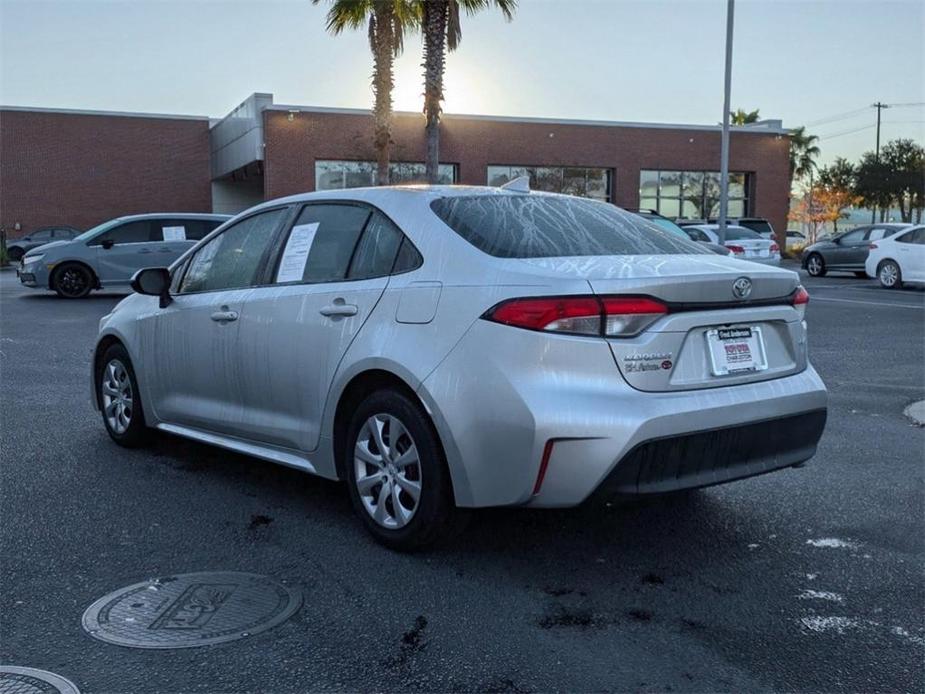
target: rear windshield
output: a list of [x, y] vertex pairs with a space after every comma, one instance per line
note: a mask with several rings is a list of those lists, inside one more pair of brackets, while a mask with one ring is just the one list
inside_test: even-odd
[[759, 234], [749, 229], [738, 227], [727, 227], [725, 238], [729, 240], [759, 239], [762, 238]]
[[773, 230], [770, 224], [766, 220], [758, 219], [739, 219], [739, 225], [755, 231], [761, 234], [773, 234]]
[[433, 211], [453, 230], [481, 251], [500, 258], [527, 258], [573, 256], [678, 254], [701, 254], [710, 252], [690, 240], [655, 227], [638, 216], [624, 211], [608, 203], [567, 196], [525, 195], [484, 195], [441, 198], [431, 204]]

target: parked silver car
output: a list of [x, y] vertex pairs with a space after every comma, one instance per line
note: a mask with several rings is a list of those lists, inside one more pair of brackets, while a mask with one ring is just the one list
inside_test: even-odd
[[[758, 263], [769, 265], [779, 265], [781, 261], [780, 249], [778, 243], [771, 239], [763, 237], [756, 231], [744, 227], [733, 225], [727, 225], [725, 235], [725, 240], [721, 243], [731, 251], [734, 257]], [[719, 224], [702, 224], [700, 225], [686, 225], [681, 228], [695, 240], [700, 241], [707, 240], [713, 243], [719, 243]]]
[[375, 538], [396, 549], [416, 548], [445, 534], [460, 508], [495, 506], [559, 507], [580, 504], [594, 493], [645, 495], [717, 484], [798, 464], [813, 456], [826, 419], [826, 388], [808, 361], [804, 310], [808, 298], [795, 273], [717, 255], [606, 203], [566, 196], [476, 187], [423, 186], [325, 191], [275, 200], [250, 209], [211, 234], [170, 268], [141, 270], [133, 279], [134, 293], [103, 318], [91, 366], [94, 400], [109, 434], [119, 445], [138, 446], [154, 428], [347, 482], [355, 509]]
[[223, 222], [229, 219], [228, 215], [185, 213], [163, 213], [127, 216], [114, 219], [99, 225], [69, 240], [54, 241], [30, 250], [22, 257], [18, 271], [20, 280], [25, 286], [43, 289], [52, 289], [64, 298], [84, 298], [94, 289], [127, 287], [134, 273], [143, 267], [169, 265]]
[[7, 251], [9, 260], [18, 263], [28, 251], [38, 247], [55, 241], [70, 240], [82, 233], [78, 229], [65, 225], [49, 226], [40, 228], [20, 238], [7, 242]]

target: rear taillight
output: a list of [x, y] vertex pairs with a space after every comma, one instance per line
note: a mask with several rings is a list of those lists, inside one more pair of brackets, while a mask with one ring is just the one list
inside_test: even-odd
[[871, 250], [875, 250], [879, 248], [878, 247], [876, 243], [871, 243], [869, 246], [870, 251]]
[[745, 253], [744, 247], [737, 245], [727, 245], [726, 247], [734, 254], [740, 255]]
[[632, 337], [637, 335], [663, 315], [668, 313], [668, 306], [650, 297], [626, 296], [567, 296], [561, 297], [519, 298], [506, 301], [489, 310], [483, 317], [488, 320], [526, 329], [578, 335], [616, 337]]
[[801, 317], [805, 315], [805, 309], [810, 299], [810, 295], [804, 287], [798, 285], [791, 298], [791, 302], [795, 309], [797, 310]]
[[776, 243], [771, 243], [770, 248], [771, 249], [769, 249], [771, 253], [778, 253], [780, 252], [780, 248], [778, 244]]

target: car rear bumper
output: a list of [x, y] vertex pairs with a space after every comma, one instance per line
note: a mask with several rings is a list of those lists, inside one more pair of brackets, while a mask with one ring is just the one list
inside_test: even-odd
[[[551, 339], [541, 334], [479, 320], [418, 391], [430, 411], [445, 448], [459, 506], [523, 505], [553, 507], [578, 505], [604, 484], [615, 483], [625, 493], [656, 493], [728, 481], [799, 463], [812, 456], [824, 425], [827, 396], [825, 386], [811, 366], [795, 374], [771, 380], [685, 391], [643, 392], [631, 388], [620, 374], [606, 341], [562, 336]], [[792, 426], [807, 433], [797, 436], [788, 430]]]
[[821, 409], [773, 419], [652, 440], [639, 444], [623, 457], [595, 491], [597, 496], [656, 494], [713, 485], [750, 477], [804, 462], [813, 456], [825, 426], [827, 410]]

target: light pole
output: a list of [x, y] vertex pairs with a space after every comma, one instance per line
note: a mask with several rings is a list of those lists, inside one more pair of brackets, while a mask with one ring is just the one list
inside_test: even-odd
[[726, 234], [728, 206], [729, 152], [731, 80], [734, 16], [734, 0], [728, 0], [727, 5], [725, 60], [724, 106], [721, 145], [721, 165], [719, 230], [720, 244], [725, 242]]

